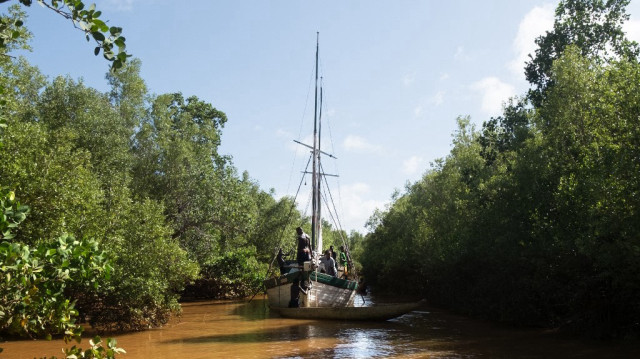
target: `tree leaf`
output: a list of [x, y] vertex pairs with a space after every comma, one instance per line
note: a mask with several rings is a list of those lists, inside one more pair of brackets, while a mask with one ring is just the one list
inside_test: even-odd
[[92, 32], [91, 34], [96, 41], [102, 42], [106, 39], [105, 38], [104, 34], [98, 31], [94, 31], [96, 32]]

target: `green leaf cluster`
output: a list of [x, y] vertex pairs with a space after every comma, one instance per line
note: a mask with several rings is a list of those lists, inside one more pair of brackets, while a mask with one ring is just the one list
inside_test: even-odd
[[79, 329], [76, 324], [77, 311], [65, 291], [72, 288], [84, 295], [91, 295], [109, 274], [110, 270], [106, 254], [98, 248], [97, 242], [93, 240], [77, 240], [71, 236], [62, 236], [55, 241], [42, 243], [35, 248], [21, 243], [4, 241], [0, 242], [0, 278], [2, 282], [0, 289], [0, 331], [11, 335], [38, 336], [69, 332], [75, 332]]
[[256, 250], [252, 247], [244, 247], [230, 250], [204, 264], [201, 268], [201, 276], [194, 284], [187, 287], [184, 295], [189, 298], [243, 298], [255, 294], [256, 290], [262, 288], [262, 284], [267, 268], [267, 264], [256, 260]]
[[630, 18], [625, 9], [631, 0], [562, 0], [557, 7], [555, 15], [554, 29], [536, 39], [537, 48], [535, 54], [529, 55], [530, 61], [526, 64], [525, 71], [526, 78], [533, 86], [528, 95], [534, 105], [539, 106], [543, 103], [546, 89], [554, 84], [551, 73], [554, 61], [560, 58], [567, 47], [572, 46], [577, 47], [582, 55], [598, 63], [603, 63], [625, 59], [635, 59], [640, 53], [640, 48], [635, 41], [629, 41], [625, 36], [622, 24]]
[[[80, 358], [91, 359], [111, 359], [115, 358], [117, 354], [126, 354], [125, 350], [117, 347], [117, 341], [109, 337], [106, 341], [106, 347], [100, 336], [95, 336], [89, 341], [90, 347], [85, 350], [74, 345], [73, 347], [64, 349], [65, 359], [76, 359]], [[55, 359], [58, 358], [54, 356], [43, 359]]]
[[15, 197], [15, 193], [5, 188], [0, 188], [0, 240], [7, 240], [12, 239], [15, 235], [15, 231], [20, 223], [25, 219], [29, 209], [28, 207], [20, 204]]
[[0, 18], [0, 61], [6, 61], [6, 59], [2, 59], [2, 57], [7, 57], [7, 53], [18, 48], [28, 48], [26, 41], [30, 38], [30, 34], [24, 26], [25, 13], [16, 5], [9, 8], [8, 14], [3, 14]]
[[[93, 51], [96, 56], [102, 51], [104, 58], [112, 63], [110, 68], [114, 71], [123, 67], [130, 56], [126, 51], [126, 39], [122, 35], [122, 28], [113, 26], [109, 27], [105, 22], [100, 19], [102, 12], [96, 9], [95, 4], [86, 7], [85, 3], [80, 0], [38, 0], [39, 4], [52, 10], [67, 19], [72, 21], [74, 26], [84, 32], [87, 41], [94, 40], [97, 45]], [[19, 0], [24, 6], [30, 6], [32, 2], [31, 0]]]

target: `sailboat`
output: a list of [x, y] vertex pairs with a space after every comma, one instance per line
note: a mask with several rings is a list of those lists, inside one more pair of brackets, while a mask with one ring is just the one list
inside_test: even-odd
[[[312, 170], [311, 174], [312, 186], [311, 246], [312, 253], [311, 260], [306, 262], [301, 266], [295, 262], [289, 261], [285, 266], [285, 273], [275, 278], [270, 278], [264, 281], [267, 292], [270, 308], [280, 308], [299, 307], [303, 308], [334, 307], [352, 307], [358, 285], [356, 281], [332, 276], [319, 271], [319, 265], [318, 260], [322, 255], [323, 246], [321, 228], [321, 184], [324, 174], [321, 170], [321, 156], [336, 157], [320, 149], [322, 90], [318, 85], [318, 69], [319, 41], [317, 41], [315, 59], [315, 105], [313, 139], [313, 144], [309, 145], [295, 140], [295, 142], [311, 150], [312, 162]], [[299, 296], [296, 304], [291, 293], [293, 289]]]
[[323, 177], [329, 175], [322, 172], [321, 160], [322, 156], [336, 157], [320, 149], [321, 117], [322, 97], [322, 87], [319, 94], [318, 77], [318, 67], [319, 41], [317, 41], [315, 59], [315, 105], [313, 139], [313, 145], [308, 145], [295, 140], [295, 142], [311, 150], [312, 162], [312, 214], [311, 245], [313, 254], [310, 260], [300, 265], [295, 261], [287, 261], [281, 264], [281, 275], [264, 280], [270, 309], [285, 317], [304, 319], [376, 320], [384, 320], [396, 317], [406, 313], [418, 307], [422, 302], [377, 305], [371, 306], [354, 306], [354, 301], [358, 287], [357, 274], [353, 280], [346, 278], [340, 278], [321, 272], [318, 258], [322, 257], [321, 204], [323, 197], [321, 193], [321, 185]]

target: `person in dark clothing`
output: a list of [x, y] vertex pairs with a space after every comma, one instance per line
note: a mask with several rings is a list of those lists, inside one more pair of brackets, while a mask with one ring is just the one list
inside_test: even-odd
[[331, 256], [337, 264], [337, 256], [333, 246], [331, 245], [329, 249], [329, 250], [331, 254]]
[[340, 246], [339, 263], [343, 268], [343, 276], [345, 279], [348, 278], [349, 266], [350, 258], [349, 258], [347, 253], [345, 250], [344, 246]]
[[297, 255], [296, 259], [298, 264], [301, 265], [306, 261], [308, 261], [311, 259], [310, 255], [311, 251], [310, 247], [310, 239], [308, 235], [304, 233], [301, 227], [296, 227], [297, 237]]
[[290, 301], [288, 305], [289, 308], [296, 308], [300, 306], [299, 304], [300, 288], [300, 281], [298, 277], [296, 277], [296, 278], [292, 284], [291, 288], [290, 297]]

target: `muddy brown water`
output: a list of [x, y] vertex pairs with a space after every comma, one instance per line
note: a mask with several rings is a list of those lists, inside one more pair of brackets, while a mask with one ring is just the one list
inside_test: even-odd
[[[640, 358], [640, 345], [636, 342], [611, 342], [589, 341], [568, 337], [548, 330], [515, 328], [467, 318], [426, 306], [403, 316], [386, 322], [353, 322], [298, 320], [281, 318], [269, 312], [265, 298], [257, 298], [252, 301], [215, 301], [183, 303], [183, 314], [162, 328], [133, 333], [116, 335], [118, 346], [124, 348], [128, 353], [117, 357], [125, 359], [164, 358]], [[61, 340], [24, 340], [0, 343], [4, 351], [0, 355], [0, 359], [30, 358], [56, 355], [60, 357], [65, 343]], [[81, 347], [87, 348], [89, 338], [82, 339]], [[371, 303], [371, 298], [366, 298], [365, 303]]]

